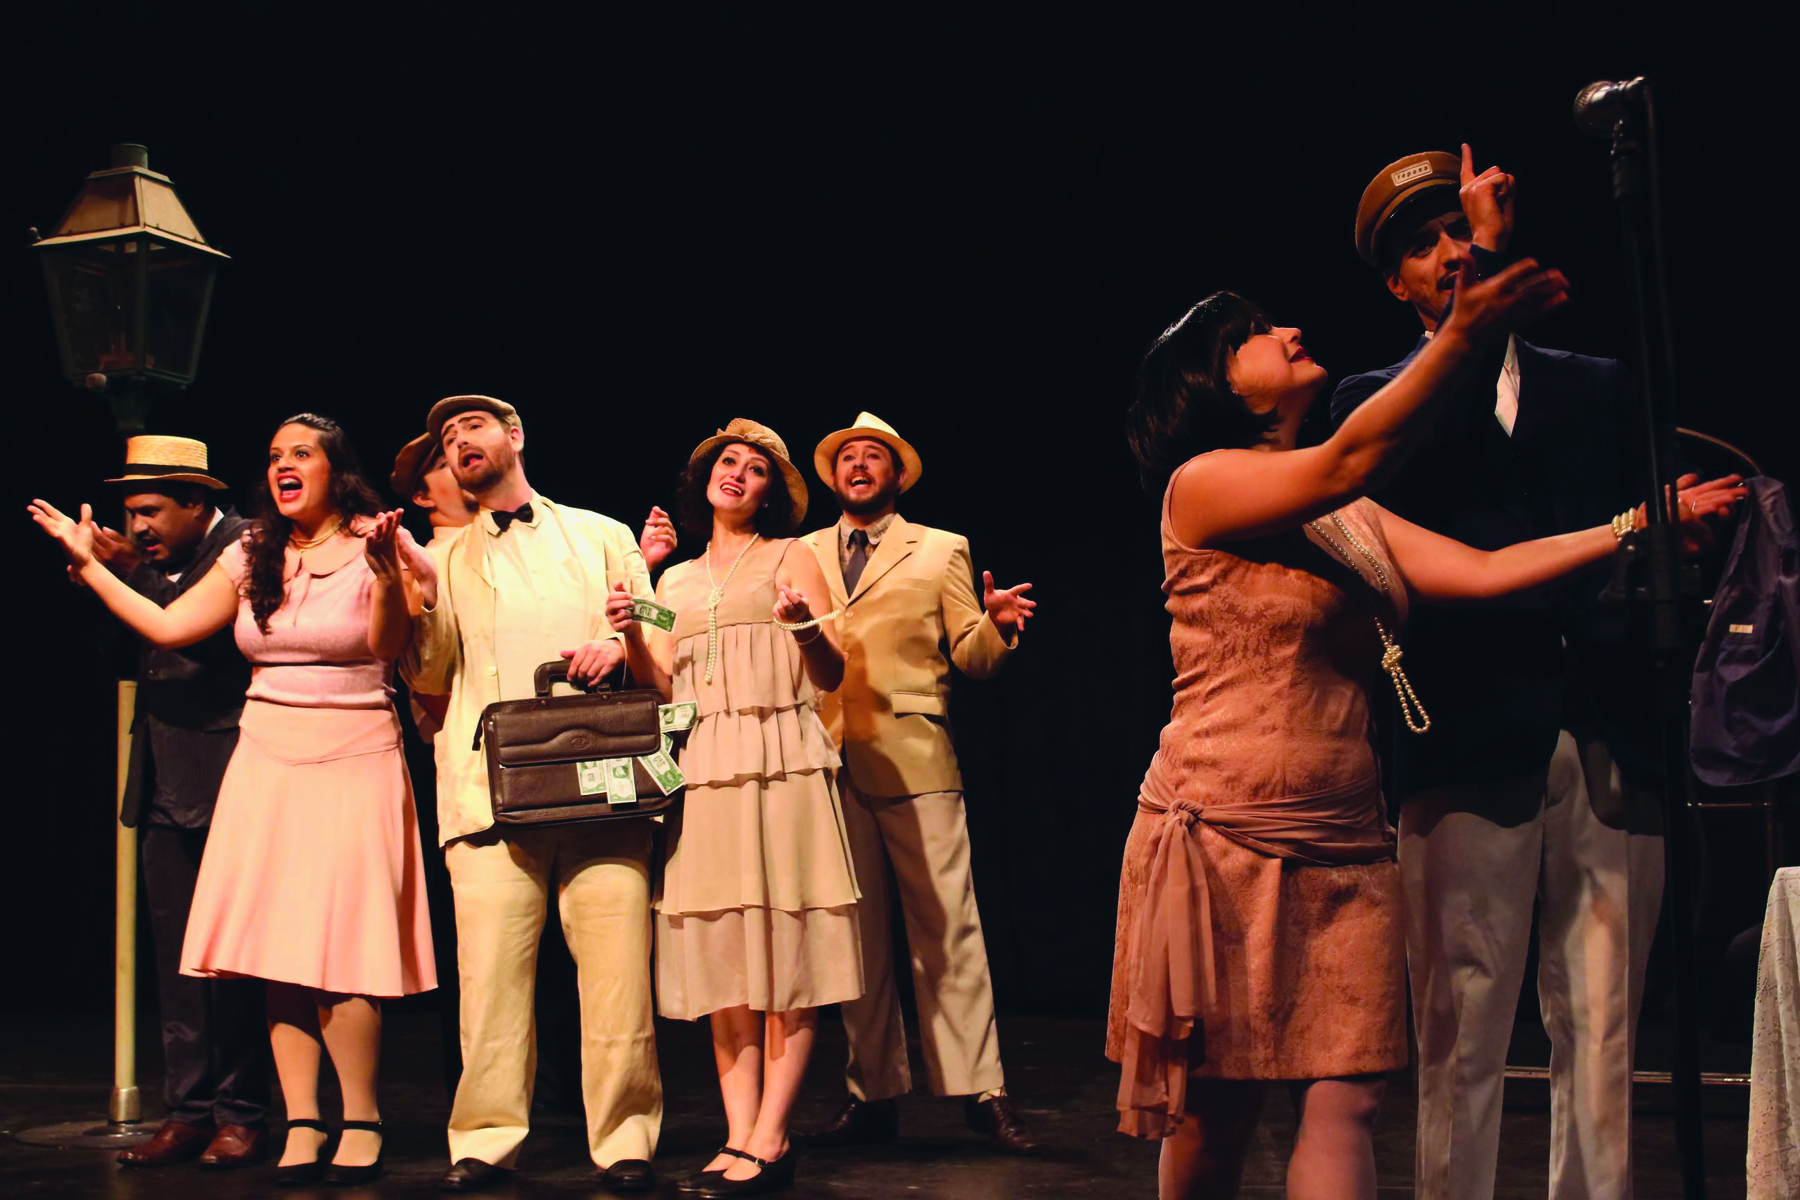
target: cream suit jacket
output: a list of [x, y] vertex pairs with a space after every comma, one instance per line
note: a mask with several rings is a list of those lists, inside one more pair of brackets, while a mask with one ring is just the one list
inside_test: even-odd
[[823, 697], [822, 716], [840, 748], [856, 789], [870, 797], [895, 797], [963, 788], [949, 728], [950, 663], [975, 679], [994, 675], [1012, 649], [1000, 635], [974, 589], [969, 546], [965, 537], [896, 518], [872, 553], [853, 596], [846, 593], [839, 557], [836, 524], [801, 539], [812, 549], [844, 616], [839, 623], [847, 659], [843, 684]]
[[[402, 677], [418, 691], [449, 696], [448, 709], [436, 749], [440, 844], [484, 830], [494, 824], [485, 753], [471, 746], [485, 706], [501, 699], [494, 649], [495, 594], [487, 554], [490, 539], [484, 515], [449, 539], [429, 545], [439, 576], [437, 605], [415, 620], [413, 642], [400, 662]], [[535, 494], [531, 503], [559, 525], [575, 556], [565, 567], [570, 578], [582, 581], [567, 600], [590, 615], [590, 638], [618, 638], [604, 619], [605, 599], [613, 584], [623, 582], [634, 596], [652, 596], [649, 571], [631, 531], [620, 522], [591, 511], [562, 506]]]

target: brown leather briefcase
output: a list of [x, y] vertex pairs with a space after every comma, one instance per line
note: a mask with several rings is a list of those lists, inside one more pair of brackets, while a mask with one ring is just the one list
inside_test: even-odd
[[541, 664], [534, 674], [534, 699], [496, 702], [485, 707], [474, 744], [478, 750], [484, 740], [494, 817], [499, 824], [534, 825], [656, 816], [674, 805], [679, 783], [665, 790], [651, 768], [663, 760], [664, 738], [659, 726], [660, 694], [654, 690], [601, 690], [569, 696], [550, 696], [554, 683], [567, 681], [567, 663], [560, 661]]

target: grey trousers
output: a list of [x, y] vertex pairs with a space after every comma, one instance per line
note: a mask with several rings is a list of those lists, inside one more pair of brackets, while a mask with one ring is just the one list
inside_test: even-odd
[[1551, 1040], [1550, 1200], [1631, 1197], [1631, 1070], [1645, 968], [1660, 908], [1664, 863], [1655, 798], [1625, 787], [1603, 744], [1578, 741], [1565, 730], [1544, 775], [1412, 793], [1400, 805], [1398, 852], [1405, 900], [1408, 965], [1418, 1043], [1418, 1120], [1415, 1194], [1423, 1200], [1486, 1200], [1494, 1194], [1506, 1057], [1527, 956], [1534, 897], [1541, 902], [1538, 990], [1546, 1030]]

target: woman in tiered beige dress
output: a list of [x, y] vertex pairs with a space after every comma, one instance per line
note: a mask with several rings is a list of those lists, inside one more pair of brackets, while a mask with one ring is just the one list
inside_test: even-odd
[[610, 623], [626, 635], [633, 673], [677, 702], [696, 702], [699, 715], [679, 758], [687, 789], [679, 814], [668, 823], [656, 915], [658, 1004], [665, 1017], [691, 1019], [709, 1013], [728, 1125], [728, 1141], [687, 1190], [710, 1196], [762, 1194], [789, 1185], [795, 1169], [787, 1122], [812, 1047], [818, 1006], [859, 997], [863, 976], [855, 907], [859, 895], [833, 776], [839, 757], [817, 713], [818, 692], [836, 690], [845, 661], [829, 618], [830, 592], [814, 557], [790, 537], [804, 513], [808, 494], [778, 435], [752, 421], [737, 419], [694, 451], [681, 482], [681, 518], [696, 536], [711, 534], [703, 556], [670, 569], [658, 585], [658, 600], [678, 614], [672, 636], [631, 620], [629, 597], [618, 591], [608, 605]]

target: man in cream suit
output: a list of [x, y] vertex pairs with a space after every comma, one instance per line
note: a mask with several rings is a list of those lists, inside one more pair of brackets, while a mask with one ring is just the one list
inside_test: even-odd
[[624, 660], [623, 644], [602, 617], [605, 597], [616, 582], [645, 597], [652, 591], [644, 558], [626, 526], [599, 514], [552, 503], [527, 484], [519, 454], [525, 437], [515, 408], [488, 396], [456, 396], [435, 404], [426, 421], [461, 486], [481, 502], [478, 519], [430, 551], [437, 570], [436, 593], [420, 616], [403, 672], [416, 691], [450, 697], [437, 752], [439, 831], [455, 898], [463, 1069], [449, 1123], [450, 1170], [440, 1186], [467, 1192], [496, 1185], [510, 1176], [529, 1125], [535, 1049], [533, 994], [535, 956], [551, 888], [557, 889], [564, 934], [577, 965], [581, 994], [582, 1080], [590, 1155], [613, 1190], [649, 1190], [655, 1183], [650, 1163], [661, 1127], [662, 1101], [652, 1022], [649, 822], [627, 820], [530, 829], [495, 827], [483, 751], [472, 744], [481, 713], [490, 702], [531, 697], [536, 666], [563, 657], [574, 681], [598, 679]]
[[840, 789], [862, 900], [858, 906], [866, 975], [865, 994], [842, 1008], [849, 1043], [848, 1102], [830, 1126], [805, 1140], [812, 1147], [892, 1141], [898, 1132], [895, 1098], [912, 1087], [893, 968], [886, 875], [892, 864], [912, 956], [922, 1039], [933, 1092], [965, 1096], [968, 1124], [1002, 1150], [1028, 1153], [1036, 1144], [1005, 1093], [986, 952], [972, 882], [960, 775], [948, 725], [949, 664], [978, 679], [993, 675], [1011, 651], [1036, 602], [1023, 596], [1030, 584], [999, 591], [985, 572], [983, 598], [974, 592], [968, 542], [958, 535], [907, 522], [896, 513], [897, 496], [917, 482], [923, 466], [914, 448], [878, 417], [863, 412], [852, 427], [832, 433], [815, 449], [815, 467], [837, 496], [844, 515], [836, 525], [805, 536], [832, 588], [847, 656], [844, 683], [824, 698], [823, 717], [843, 751]]

